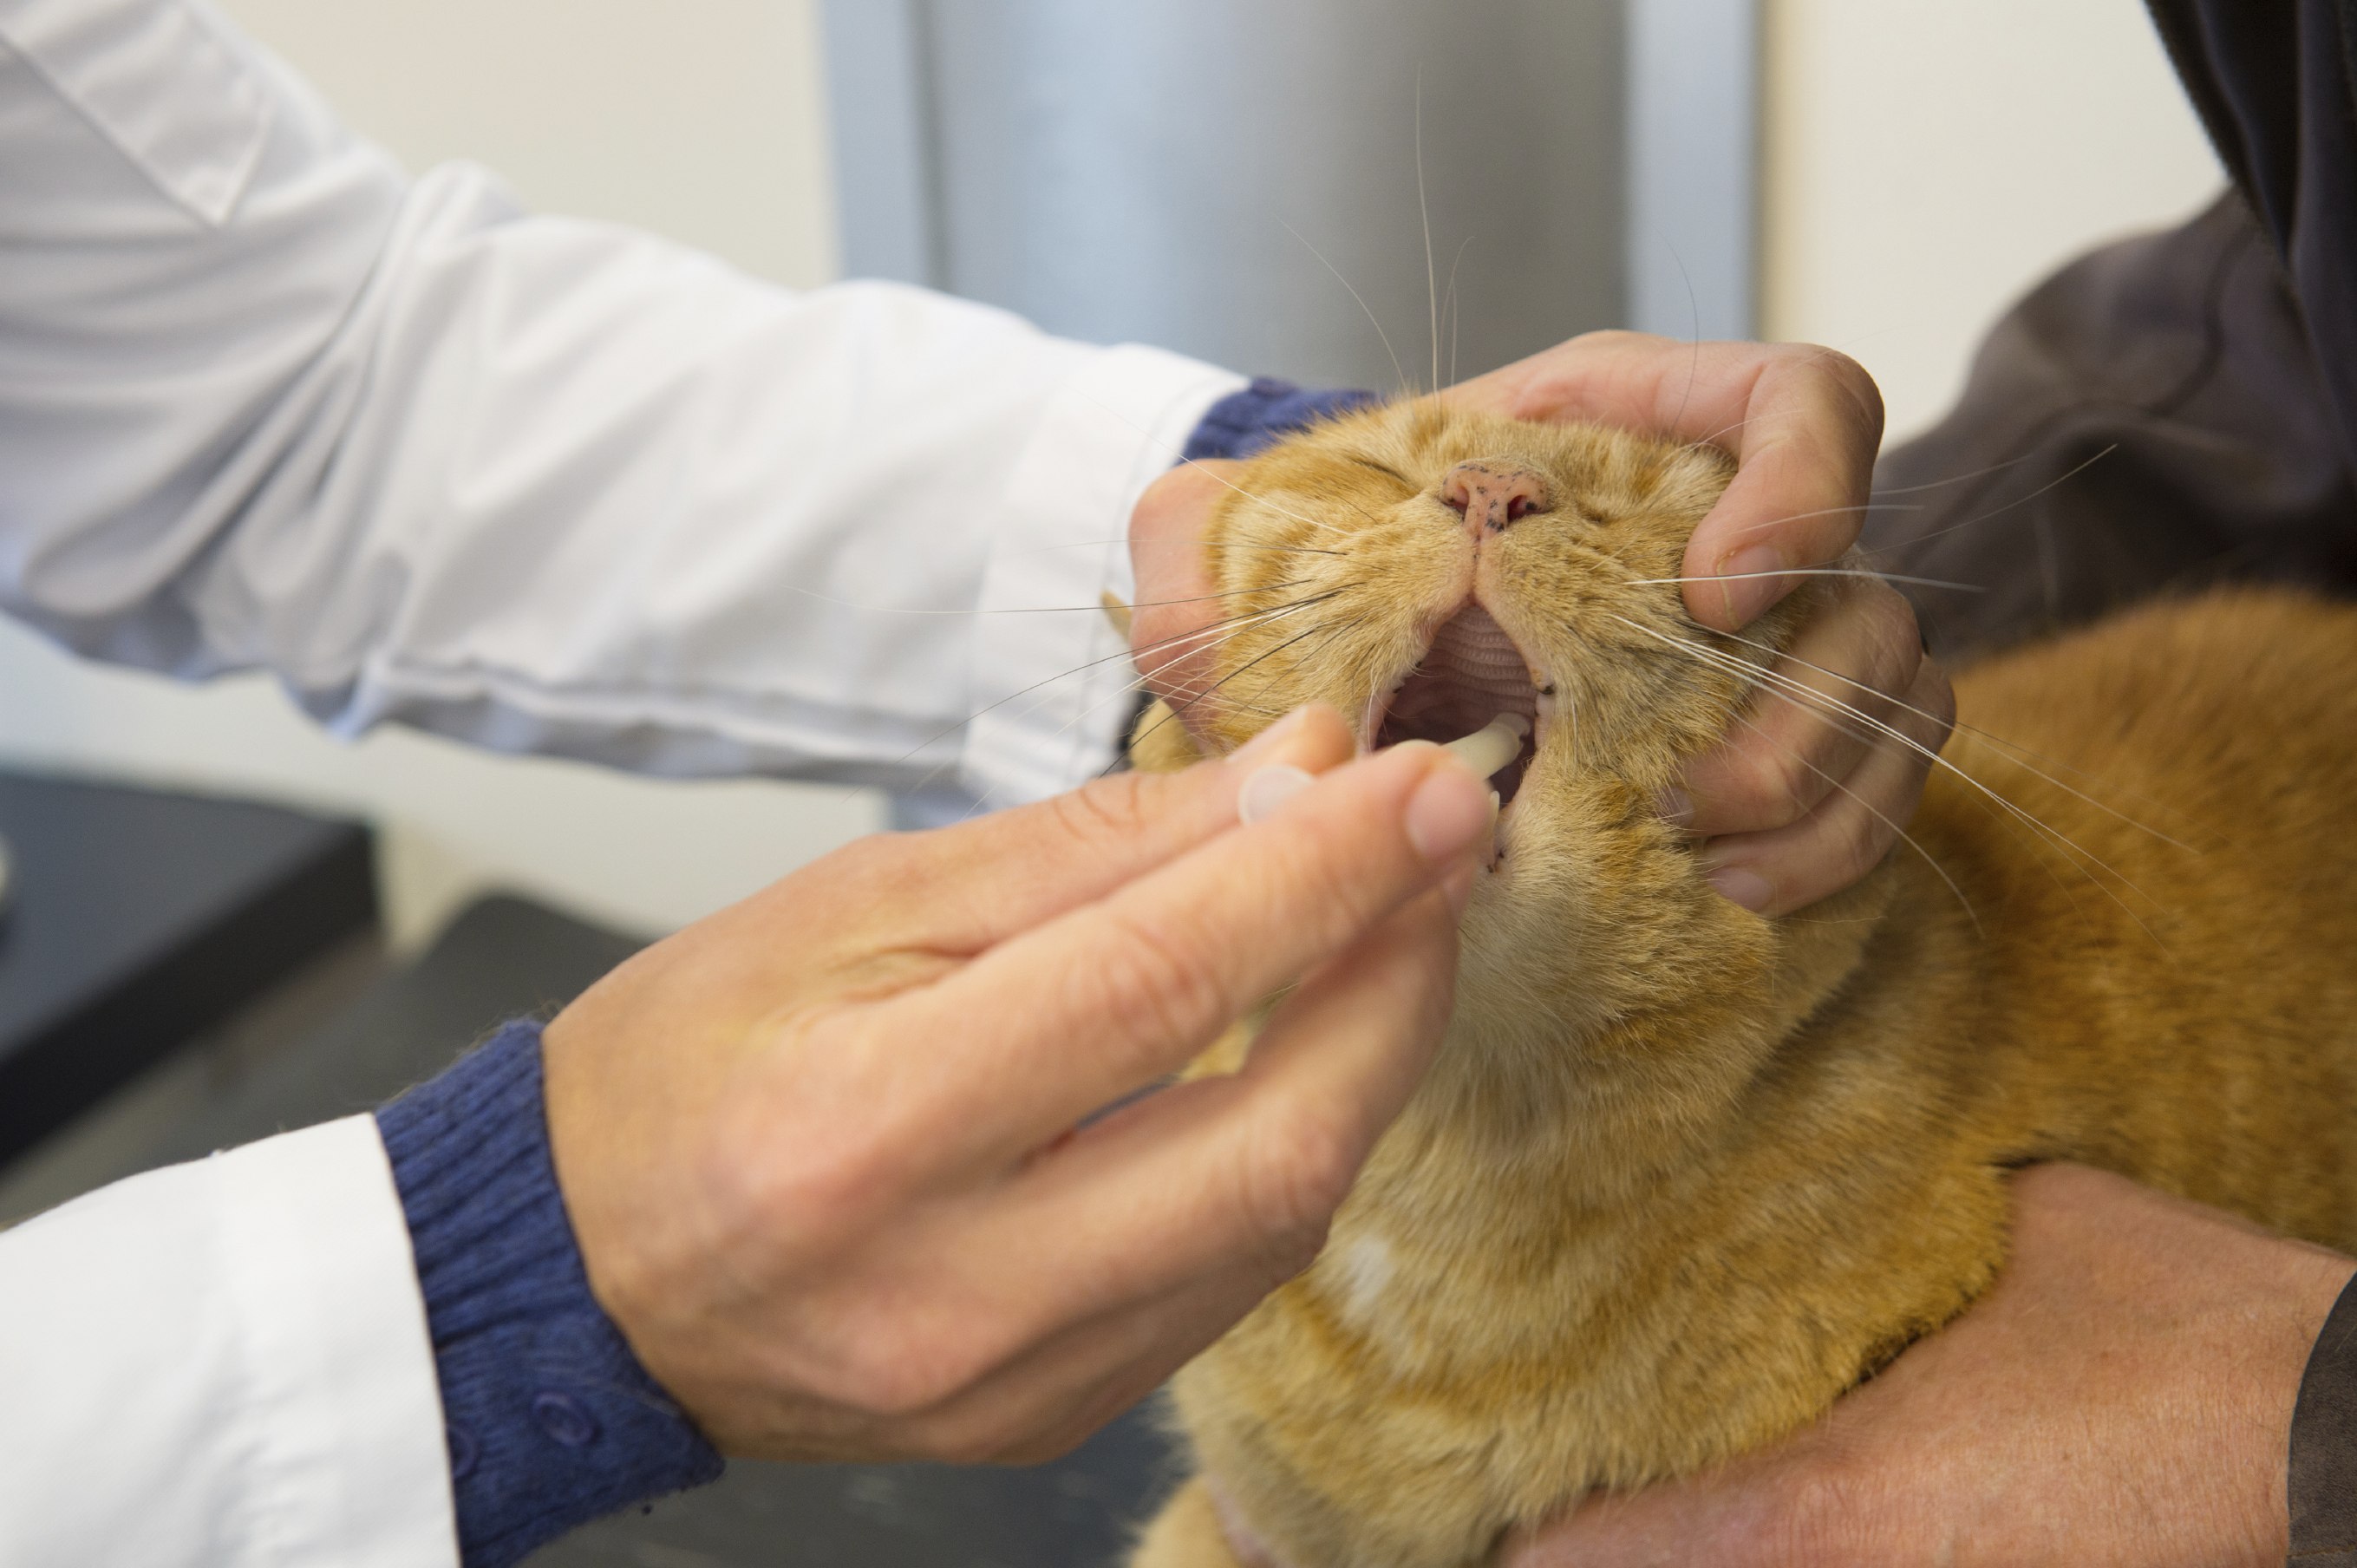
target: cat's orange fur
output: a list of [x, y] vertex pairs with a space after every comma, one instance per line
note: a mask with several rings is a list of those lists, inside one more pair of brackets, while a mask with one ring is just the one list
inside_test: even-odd
[[[1429, 1079], [1373, 1155], [1319, 1259], [1176, 1379], [1175, 1406], [1196, 1456], [1241, 1527], [1286, 1568], [1434, 1568], [1484, 1561], [1507, 1526], [1544, 1517], [1588, 1490], [1685, 1473], [1788, 1434], [1987, 1287], [2007, 1254], [2007, 1171], [2039, 1159], [2084, 1160], [2327, 1244], [2357, 1249], [2357, 610], [2256, 591], [2151, 607], [1968, 672], [1947, 757], [2041, 826], [2029, 825], [1943, 769], [1901, 847], [1849, 893], [1771, 922], [1716, 896], [1696, 869], [1694, 843], [1649, 805], [1687, 758], [1729, 730], [1768, 653], [1698, 628], [1669, 578], [1731, 467], [1717, 450], [1452, 413], [1426, 401], [1336, 422], [1254, 459], [1214, 521], [1207, 549], [1230, 608], [1265, 614], [1221, 647], [1218, 745], [1229, 747], [1301, 701], [1366, 715], [1471, 595], [1531, 666], [1540, 742], [1465, 918], [1457, 1017]], [[1437, 490], [1453, 464], [1480, 457], [1544, 474], [1551, 506], [1475, 542]], [[1233, 1562], [1200, 1476], [1146, 1532], [1136, 1568], [1223, 1568]], [[1132, 746], [1140, 767], [1182, 766], [1197, 748], [1157, 706]], [[1839, 579], [1816, 579], [1746, 635], [1776, 645]], [[1663, 637], [1719, 651], [1716, 663], [1681, 655]]]

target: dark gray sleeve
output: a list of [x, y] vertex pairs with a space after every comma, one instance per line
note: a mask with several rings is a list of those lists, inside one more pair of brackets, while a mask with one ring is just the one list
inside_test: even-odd
[[2044, 282], [2001, 320], [1980, 349], [1963, 398], [1937, 427], [1884, 456], [1862, 543], [1878, 569], [1976, 585], [1984, 593], [1910, 588], [1933, 650], [1953, 663], [2153, 595], [2232, 579], [2290, 583], [2357, 594], [2357, 499], [2303, 317], [2274, 252], [2238, 196], [2230, 193], [2182, 229], [2115, 244], [2082, 258]]
[[2357, 1279], [2353, 1279], [2337, 1301], [2312, 1351], [2298, 1398], [2289, 1441], [2287, 1489], [2290, 1519], [2290, 1560], [2305, 1568], [2357, 1568]]

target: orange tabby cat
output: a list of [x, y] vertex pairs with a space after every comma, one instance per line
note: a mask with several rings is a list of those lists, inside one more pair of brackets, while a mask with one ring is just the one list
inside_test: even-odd
[[[2357, 610], [2259, 591], [2152, 607], [1975, 670], [1956, 682], [1962, 722], [1904, 845], [1851, 891], [1777, 921], [1746, 913], [1702, 880], [1691, 840], [1649, 804], [1774, 678], [1773, 651], [1840, 578], [1816, 578], [1738, 639], [1697, 628], [1674, 582], [1688, 537], [1732, 472], [1725, 455], [1598, 429], [1523, 425], [1424, 401], [1332, 423], [1255, 458], [1212, 524], [1209, 559], [1238, 628], [1219, 650], [1221, 747], [1311, 699], [1361, 719], [1365, 745], [1461, 736], [1510, 712], [1536, 726], [1502, 772], [1497, 857], [1465, 914], [1458, 1010], [1437, 1065], [1366, 1167], [1320, 1258], [1177, 1378], [1173, 1394], [1200, 1471], [1146, 1531], [1136, 1567], [1432, 1568], [1484, 1562], [1507, 1527], [1550, 1515], [1587, 1491], [1685, 1473], [1790, 1433], [1988, 1287], [2007, 1254], [2007, 1171], [2040, 1159], [2079, 1159], [2340, 1248], [2357, 1247]], [[1196, 746], [1157, 704], [1132, 746], [1141, 768], [1181, 767]], [[1197, 1069], [1232, 1067], [1240, 1040]]]

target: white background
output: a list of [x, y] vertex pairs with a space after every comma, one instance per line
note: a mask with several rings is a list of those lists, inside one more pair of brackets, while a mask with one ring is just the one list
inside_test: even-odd
[[2203, 207], [2225, 182], [2139, 0], [1766, 0], [1761, 272], [1762, 333], [1831, 345], [1863, 361], [1882, 385], [1894, 437], [1929, 424], [1956, 395], [1979, 335], [2015, 296], [2060, 261], [2106, 239], [2173, 223]]
[[[2051, 264], [2096, 241], [2185, 216], [2222, 182], [2136, 0], [1765, 0], [1761, 320], [1768, 335], [1830, 342], [1863, 360], [1883, 383], [1895, 433], [1928, 423], [1959, 387], [1974, 340], [2006, 302]], [[499, 168], [534, 206], [648, 224], [791, 286], [826, 282], [835, 253], [814, 6], [789, 0], [225, 0], [231, 16], [310, 76], [350, 121], [417, 168], [462, 155]], [[490, 887], [515, 888], [622, 928], [652, 933], [686, 922], [881, 821], [874, 798], [845, 789], [767, 783], [681, 784], [627, 779], [576, 765], [485, 757], [404, 732], [340, 746], [312, 730], [265, 682], [242, 677], [193, 691], [145, 677], [78, 667], [27, 634], [0, 623], [0, 760], [233, 791], [363, 813], [379, 821], [393, 934], [406, 945], [423, 940], [465, 899]]]

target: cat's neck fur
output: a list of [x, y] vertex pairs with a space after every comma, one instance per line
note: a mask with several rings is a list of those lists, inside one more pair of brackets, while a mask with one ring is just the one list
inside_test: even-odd
[[[1493, 878], [1542, 876], [1555, 894], [1541, 906], [1496, 897], [1495, 886], [1478, 886], [1465, 919], [1458, 1010], [1440, 1057], [1390, 1141], [1385, 1165], [1443, 1147], [1494, 1171], [1501, 1197], [1539, 1170], [1556, 1200], [1612, 1205], [1668, 1171], [1707, 1161], [1714, 1147], [1743, 1134], [1745, 1090], [1773, 1064], [1777, 1050], [1857, 970], [1908, 868], [1889, 864], [1849, 891], [1784, 921], [1765, 920], [1724, 899], [1700, 876], [1684, 835], [1652, 813], [1646, 792], [1612, 775], [1550, 800], [1552, 821], [1525, 820]], [[1540, 945], [1583, 973], [1582, 986], [1537, 997], [1518, 968]]]

